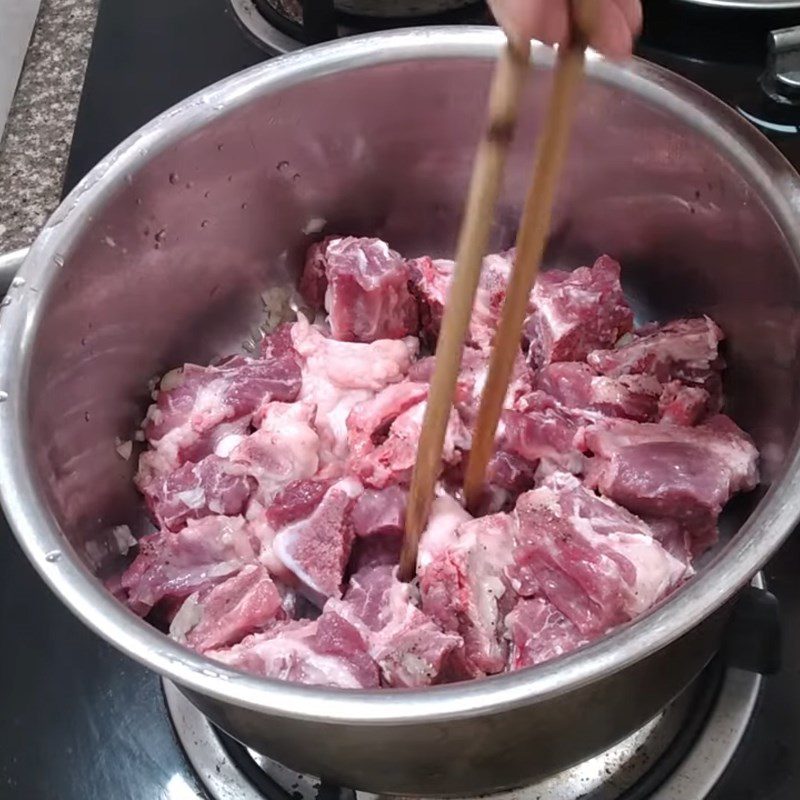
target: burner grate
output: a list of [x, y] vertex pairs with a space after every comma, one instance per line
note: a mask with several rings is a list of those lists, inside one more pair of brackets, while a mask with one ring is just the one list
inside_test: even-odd
[[[228, 0], [238, 22], [257, 43], [271, 54], [284, 54], [305, 47], [311, 42], [333, 37], [324, 35], [325, 19], [309, 33], [300, 26], [275, 11], [267, 0]], [[335, 23], [335, 37], [342, 37], [386, 29], [432, 24], [450, 25], [455, 24], [490, 24], [492, 19], [484, 3], [479, 1], [461, 10], [441, 12], [437, 14], [412, 18], [368, 18], [337, 12]]]
[[[734, 755], [752, 715], [761, 683], [760, 676], [732, 669], [726, 671], [716, 662], [673, 704], [634, 734], [604, 753], [537, 784], [497, 795], [492, 800], [646, 800], [675, 800], [683, 797], [699, 800], [711, 791]], [[330, 786], [313, 777], [301, 774], [248, 749], [215, 728], [202, 713], [193, 706], [172, 683], [163, 682], [167, 704], [177, 735], [200, 778], [213, 800], [378, 800], [378, 795]]]

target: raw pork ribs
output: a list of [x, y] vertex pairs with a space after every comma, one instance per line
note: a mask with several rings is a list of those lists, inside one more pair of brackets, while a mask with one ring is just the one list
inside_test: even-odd
[[434, 363], [431, 357], [455, 264], [423, 256], [410, 261], [376, 238], [332, 237], [310, 247], [299, 287], [305, 301], [318, 315], [314, 323], [302, 316], [265, 336], [255, 357], [233, 356], [211, 366], [186, 365], [163, 376], [142, 427], [146, 446], [135, 478], [157, 530], [139, 540], [137, 556], [114, 585], [134, 612], [166, 627], [175, 639], [219, 662], [269, 678], [341, 688], [420, 687], [526, 668], [563, 655], [648, 611], [693, 574], [692, 561], [716, 542], [718, 518], [729, 498], [758, 484], [756, 448], [723, 412], [721, 329], [707, 317], [636, 328], [620, 283], [620, 266], [607, 255], [573, 272], [545, 271], [529, 297], [528, 314], [478, 517], [469, 515], [457, 498], [514, 252], [486, 257], [442, 454], [438, 494], [420, 546], [416, 581], [405, 585], [396, 576], [407, 499]]

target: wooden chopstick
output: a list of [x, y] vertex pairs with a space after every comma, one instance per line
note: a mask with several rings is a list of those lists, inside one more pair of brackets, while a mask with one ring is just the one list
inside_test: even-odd
[[515, 359], [519, 350], [522, 328], [527, 311], [529, 296], [538, 272], [550, 229], [552, 210], [559, 179], [566, 156], [569, 134], [578, 91], [583, 72], [585, 44], [582, 35], [575, 44], [559, 51], [554, 75], [552, 92], [535, 158], [532, 179], [529, 185], [518, 234], [516, 257], [494, 342], [488, 377], [483, 392], [464, 482], [464, 492], [468, 508], [474, 509], [479, 505], [488, 463], [493, 451], [495, 436]]
[[441, 465], [441, 455], [461, 362], [462, 351], [472, 312], [483, 259], [488, 246], [494, 211], [501, 189], [506, 159], [516, 126], [522, 90], [529, 70], [530, 42], [509, 42], [501, 54], [494, 73], [488, 104], [488, 123], [479, 147], [471, 178], [456, 254], [456, 265], [445, 308], [436, 350], [435, 365], [420, 437], [417, 461], [413, 472], [405, 524], [405, 533], [398, 574], [401, 580], [410, 580], [415, 574], [419, 540], [428, 518]]

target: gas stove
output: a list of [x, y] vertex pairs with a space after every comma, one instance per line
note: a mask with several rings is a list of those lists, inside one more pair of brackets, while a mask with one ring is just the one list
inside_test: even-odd
[[[151, 800], [260, 800], [376, 800], [373, 796], [297, 774], [235, 742], [216, 729], [169, 684], [112, 649], [77, 621], [48, 591], [23, 556], [4, 521], [0, 544], [0, 640], [4, 648], [0, 679], [6, 690], [0, 712], [0, 796], [38, 800]], [[768, 586], [780, 603], [784, 636], [782, 670], [766, 678], [735, 667], [721, 655], [685, 694], [645, 726], [607, 752], [534, 786], [497, 796], [502, 800], [738, 800], [791, 800], [800, 796], [800, 594], [800, 536], [791, 539], [763, 572]], [[187, 95], [234, 72], [315, 40], [400, 24], [485, 22], [489, 15], [483, 3], [470, 3], [423, 18], [374, 19], [334, 10], [332, 1], [312, 4], [326, 13], [312, 20], [311, 3], [296, 1], [293, 7], [306, 9], [303, 25], [276, 17], [272, 0], [102, 0], [66, 178], [65, 192], [104, 154], [150, 118]], [[681, 73], [716, 94], [757, 124], [800, 168], [800, 115], [788, 99], [765, 90], [792, 82], [794, 60], [791, 37], [774, 40], [771, 67], [766, 70], [768, 31], [800, 23], [800, 14], [783, 11], [756, 18], [740, 11], [713, 18], [711, 8], [696, 1], [647, 3], [647, 24], [639, 54]], [[767, 652], [760, 660], [763, 667], [776, 656]], [[747, 641], [747, 629], [738, 632]]]

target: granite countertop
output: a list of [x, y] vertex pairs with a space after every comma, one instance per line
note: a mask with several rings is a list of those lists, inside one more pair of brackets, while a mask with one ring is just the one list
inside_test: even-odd
[[42, 0], [38, 17], [0, 147], [0, 253], [30, 244], [49, 215], [58, 204], [97, 13], [98, 0]]

